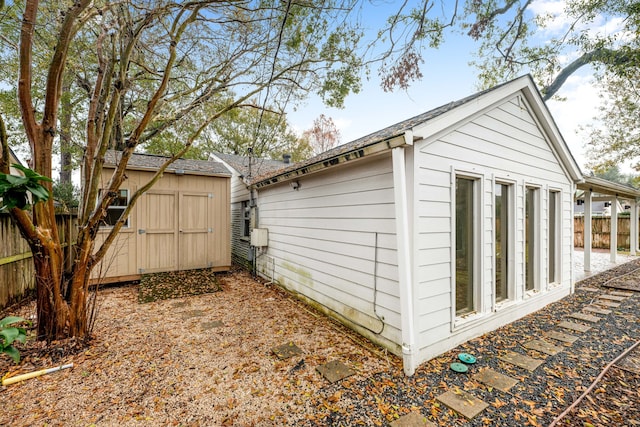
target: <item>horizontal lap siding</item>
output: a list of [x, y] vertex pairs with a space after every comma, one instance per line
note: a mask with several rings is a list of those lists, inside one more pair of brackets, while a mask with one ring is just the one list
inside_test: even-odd
[[[389, 156], [344, 166], [299, 179], [299, 190], [294, 190], [286, 183], [260, 190], [258, 199], [259, 207], [259, 227], [269, 229], [268, 256], [275, 260], [274, 279], [282, 285], [304, 295], [354, 323], [377, 332], [381, 328], [377, 315], [384, 317], [383, 340], [400, 343], [397, 257], [394, 204], [393, 177]], [[260, 257], [263, 275], [272, 276], [265, 257]]]
[[[541, 186], [541, 213], [540, 226], [542, 253], [546, 253], [547, 193], [549, 189], [562, 191], [562, 269], [563, 285], [569, 285], [571, 268], [570, 252], [571, 248], [571, 185], [556, 157], [529, 111], [518, 99], [514, 98], [427, 143], [416, 143], [415, 167], [415, 248], [416, 315], [419, 352], [427, 357], [455, 342], [457, 332], [452, 332], [452, 255], [452, 187], [454, 180], [452, 169], [480, 177], [480, 237], [482, 241], [478, 248], [484, 251], [480, 255], [483, 297], [488, 313], [492, 296], [494, 268], [493, 183], [497, 180], [514, 181], [514, 202], [515, 227], [510, 228], [515, 234], [515, 288], [523, 287], [524, 260], [524, 200], [523, 189], [525, 184], [537, 184]], [[544, 289], [547, 280], [546, 261], [542, 259], [540, 276]], [[523, 297], [521, 292], [515, 298]]]

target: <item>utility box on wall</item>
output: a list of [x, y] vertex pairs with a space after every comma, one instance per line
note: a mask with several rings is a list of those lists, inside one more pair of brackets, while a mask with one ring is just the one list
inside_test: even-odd
[[257, 247], [264, 247], [268, 246], [268, 229], [254, 228], [251, 233], [251, 245]]

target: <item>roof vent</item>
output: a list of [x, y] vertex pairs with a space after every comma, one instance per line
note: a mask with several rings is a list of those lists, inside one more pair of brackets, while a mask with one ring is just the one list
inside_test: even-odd
[[290, 164], [291, 162], [291, 154], [283, 154], [283, 162], [286, 164]]

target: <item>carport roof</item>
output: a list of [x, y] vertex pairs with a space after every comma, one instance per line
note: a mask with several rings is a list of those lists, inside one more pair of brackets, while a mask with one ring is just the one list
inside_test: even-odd
[[596, 193], [632, 199], [640, 198], [640, 190], [637, 189], [628, 185], [618, 183], [594, 176], [584, 176], [584, 181], [577, 184], [577, 189], [585, 191], [589, 190]]

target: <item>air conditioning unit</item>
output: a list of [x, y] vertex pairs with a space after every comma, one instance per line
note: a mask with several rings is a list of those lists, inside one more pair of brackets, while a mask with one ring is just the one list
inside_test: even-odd
[[254, 228], [251, 233], [251, 245], [257, 247], [264, 247], [268, 246], [268, 229], [260, 228]]

